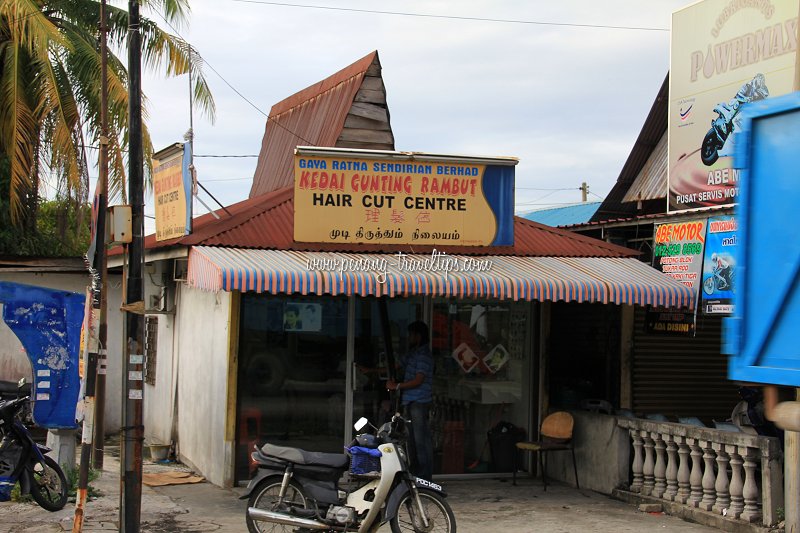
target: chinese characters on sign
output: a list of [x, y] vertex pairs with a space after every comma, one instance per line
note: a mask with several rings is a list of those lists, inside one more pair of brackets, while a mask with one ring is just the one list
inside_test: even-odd
[[513, 214], [514, 160], [504, 160], [498, 164], [475, 164], [466, 160], [459, 162], [426, 161], [420, 156], [408, 161], [372, 159], [348, 152], [336, 157], [315, 154], [309, 148], [295, 155], [294, 237], [297, 242], [325, 242], [481, 246], [504, 246], [513, 244]]

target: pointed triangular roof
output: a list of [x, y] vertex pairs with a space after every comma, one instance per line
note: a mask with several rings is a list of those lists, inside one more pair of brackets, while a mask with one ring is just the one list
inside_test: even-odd
[[250, 194], [250, 198], [293, 185], [293, 150], [298, 146], [316, 146], [365, 149], [394, 150], [394, 144], [378, 52], [374, 51], [361, 59], [317, 83], [289, 97], [273, 106], [268, 119]]

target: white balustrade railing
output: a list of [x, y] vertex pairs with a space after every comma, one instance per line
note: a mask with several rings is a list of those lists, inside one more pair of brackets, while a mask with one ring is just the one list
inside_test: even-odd
[[704, 510], [746, 522], [772, 526], [778, 522], [777, 510], [783, 506], [783, 482], [781, 450], [778, 439], [679, 424], [638, 419], [619, 418], [617, 425], [629, 432], [633, 450], [630, 491], [639, 494]]

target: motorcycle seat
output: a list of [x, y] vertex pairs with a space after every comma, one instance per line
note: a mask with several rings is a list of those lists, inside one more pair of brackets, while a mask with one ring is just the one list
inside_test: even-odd
[[334, 468], [347, 468], [349, 464], [349, 457], [345, 454], [314, 452], [307, 451], [299, 448], [286, 447], [269, 444], [265, 444], [260, 451], [264, 456], [277, 458], [284, 461], [299, 465], [316, 466], [320, 466]]

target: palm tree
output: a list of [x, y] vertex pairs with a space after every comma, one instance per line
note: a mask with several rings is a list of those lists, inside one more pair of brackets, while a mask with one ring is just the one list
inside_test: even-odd
[[[58, 190], [60, 196], [82, 203], [88, 200], [88, 166], [86, 149], [98, 145], [100, 134], [100, 71], [99, 22], [100, 2], [96, 0], [0, 0], [0, 168], [8, 168], [8, 191], [0, 191], [0, 201], [5, 195], [10, 219], [17, 224], [34, 219], [42, 181]], [[106, 6], [109, 52], [108, 58], [109, 180], [109, 196], [124, 195], [125, 169], [125, 149], [128, 133], [128, 110], [127, 73], [123, 62], [112, 51], [126, 51], [128, 12], [117, 7]], [[187, 42], [162, 30], [150, 19], [142, 17], [143, 67], [163, 70], [168, 77], [192, 72], [194, 102], [212, 121], [215, 114], [215, 104], [202, 70], [202, 59]], [[189, 11], [188, 0], [141, 0], [143, 4], [175, 26], [185, 24]], [[152, 146], [145, 127], [144, 132], [145, 163], [151, 163]], [[46, 171], [55, 177], [55, 184], [47, 182]]]

